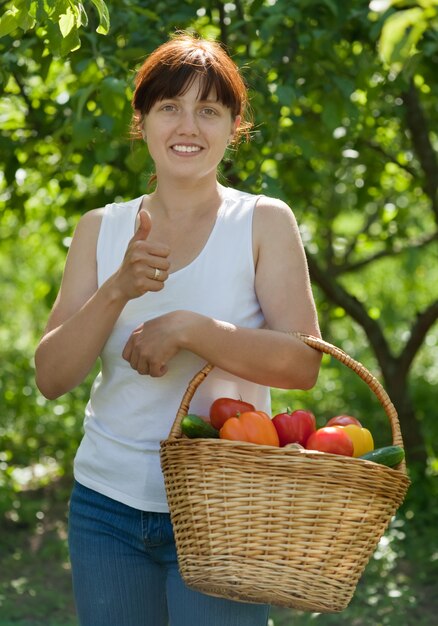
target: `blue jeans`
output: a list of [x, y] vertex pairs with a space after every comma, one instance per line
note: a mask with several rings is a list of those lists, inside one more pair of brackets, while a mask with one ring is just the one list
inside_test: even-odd
[[69, 518], [69, 543], [75, 600], [81, 626], [191, 626], [267, 626], [269, 607], [265, 605], [236, 602], [210, 596], [188, 589], [179, 574], [173, 533], [169, 515], [165, 513], [151, 513], [139, 511], [100, 494], [81, 485], [76, 482], [71, 496]]

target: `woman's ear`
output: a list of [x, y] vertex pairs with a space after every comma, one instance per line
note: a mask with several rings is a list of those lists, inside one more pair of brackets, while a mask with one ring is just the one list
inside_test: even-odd
[[147, 142], [146, 132], [144, 126], [144, 118], [140, 110], [136, 109], [135, 111], [135, 115], [136, 123], [138, 130], [140, 131], [144, 141]]
[[239, 127], [241, 122], [241, 116], [236, 116], [233, 121], [232, 124], [230, 135], [228, 142], [228, 145], [232, 144], [234, 141], [238, 132]]
[[241, 115], [240, 117], [239, 115], [235, 117], [232, 126], [231, 137], [231, 141], [233, 141], [236, 134], [240, 126], [241, 120]]

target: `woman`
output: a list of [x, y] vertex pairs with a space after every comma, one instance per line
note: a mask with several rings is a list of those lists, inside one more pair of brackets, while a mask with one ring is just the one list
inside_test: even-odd
[[235, 64], [218, 44], [183, 34], [168, 41], [148, 57], [138, 72], [133, 100], [135, 128], [146, 142], [156, 169], [156, 189], [149, 195], [88, 212], [80, 219], [70, 247], [61, 287], [36, 354], [36, 380], [45, 397], [55, 399], [81, 383], [100, 357], [102, 367], [92, 389], [85, 416], [85, 432], [74, 463], [75, 484], [70, 504], [69, 543], [77, 608], [81, 626], [205, 626], [259, 626], [267, 624], [268, 606], [233, 602], [189, 590], [179, 577], [174, 543], [159, 460], [159, 442], [166, 438], [189, 380], [208, 361], [216, 366], [196, 393], [191, 405], [192, 412], [205, 415], [216, 397], [241, 397], [261, 410], [270, 411], [269, 387], [308, 389], [316, 382], [321, 355], [287, 333], [294, 330], [319, 335], [318, 324], [302, 245], [291, 209], [279, 200], [240, 192], [219, 184], [216, 172], [228, 145], [248, 130], [246, 88]]

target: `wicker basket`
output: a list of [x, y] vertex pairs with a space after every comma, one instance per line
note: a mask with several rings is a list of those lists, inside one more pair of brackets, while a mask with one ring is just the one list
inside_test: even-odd
[[[345, 609], [352, 597], [361, 574], [397, 509], [403, 501], [409, 485], [405, 463], [393, 468], [351, 457], [214, 439], [190, 439], [182, 437], [180, 423], [196, 390], [213, 367], [207, 364], [190, 382], [167, 440], [161, 443], [161, 461], [175, 537], [181, 575], [189, 587], [211, 595], [242, 601], [265, 603], [316, 612], [337, 612]], [[365, 381], [377, 397], [390, 421], [394, 446], [403, 444], [396, 410], [379, 382], [360, 364], [338, 348], [322, 340], [306, 335], [297, 335], [308, 345], [339, 360]]]

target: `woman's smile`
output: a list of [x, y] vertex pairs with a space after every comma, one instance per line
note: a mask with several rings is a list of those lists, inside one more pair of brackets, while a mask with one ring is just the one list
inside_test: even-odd
[[171, 146], [171, 150], [175, 152], [181, 156], [192, 156], [198, 154], [203, 149], [201, 146], [193, 144], [184, 144], [180, 143]]

